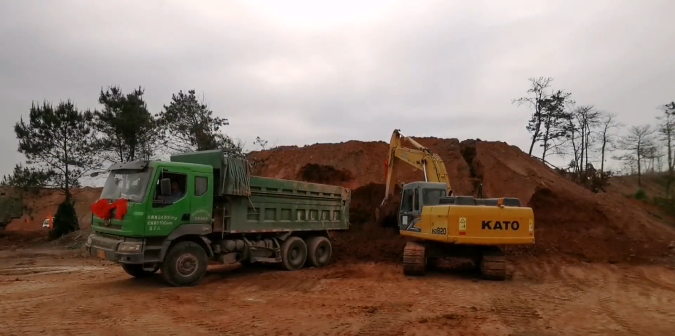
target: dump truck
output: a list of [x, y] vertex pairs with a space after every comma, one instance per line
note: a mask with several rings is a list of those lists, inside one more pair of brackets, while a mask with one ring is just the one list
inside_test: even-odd
[[91, 256], [119, 263], [128, 274], [134, 277], [144, 277], [159, 271], [163, 279], [171, 286], [192, 286], [198, 284], [204, 276], [209, 262], [232, 264], [273, 263], [288, 271], [298, 270], [306, 266], [325, 267], [332, 258], [332, 232], [349, 229], [350, 190], [344, 187], [289, 180], [252, 176], [247, 159], [219, 150], [211, 150], [174, 155], [167, 161], [150, 161], [142, 160], [111, 165], [99, 199], [92, 207], [92, 231], [84, 247]]
[[5, 192], [0, 192], [0, 230], [4, 230], [6, 227], [13, 219], [17, 219], [23, 217], [23, 203], [20, 198], [7, 195]]

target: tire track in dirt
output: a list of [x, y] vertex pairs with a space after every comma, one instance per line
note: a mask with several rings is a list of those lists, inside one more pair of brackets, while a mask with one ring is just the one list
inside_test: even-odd
[[[518, 269], [523, 274], [522, 278], [525, 285], [519, 286], [520, 290], [512, 294], [517, 297], [527, 301], [532, 306], [536, 307], [541, 325], [538, 332], [544, 332], [552, 330], [564, 330], [572, 334], [586, 334], [603, 333], [598, 323], [579, 323], [585, 320], [583, 311], [592, 311], [595, 316], [603, 316], [604, 310], [598, 305], [596, 293], [600, 291], [612, 293], [616, 292], [610, 280], [614, 273], [603, 267], [598, 268], [585, 264], [559, 264], [543, 261], [539, 264], [529, 263], [524, 267], [519, 265]], [[538, 274], [534, 273], [536, 269], [540, 270]], [[544, 305], [547, 309], [540, 309]], [[576, 320], [577, 323], [569, 323]]]
[[614, 299], [610, 296], [604, 295], [599, 298], [598, 301], [603, 313], [607, 315], [610, 319], [620, 326], [625, 330], [631, 335], [639, 336], [643, 335], [641, 331], [633, 328], [623, 315], [616, 311], [613, 307], [616, 303]]
[[[122, 314], [126, 306], [140, 304], [129, 297], [126, 305], [116, 305], [112, 302], [134, 295], [120, 290], [120, 284], [116, 281], [110, 282], [111, 278], [104, 270], [99, 276], [81, 276], [63, 281], [54, 280], [55, 277], [61, 280], [69, 274], [43, 274], [35, 277], [28, 283], [0, 298], [0, 319], [10, 321], [11, 329], [16, 331], [20, 334], [31, 334], [46, 330], [53, 332], [69, 334], [76, 334], [81, 333], [83, 320], [92, 322], [92, 329], [88, 332], [109, 332], [116, 329], [134, 329], [162, 335], [175, 334], [176, 329], [161, 319], [147, 319], [141, 322], [136, 320], [142, 320], [143, 312], [133, 310], [127, 314]], [[115, 305], [113, 310], [109, 304], [101, 306], [100, 300]], [[118, 275], [112, 279], [123, 279], [124, 275]], [[106, 286], [101, 286], [101, 281], [105, 282]], [[54, 312], [58, 312], [58, 317], [54, 317]], [[127, 316], [133, 316], [133, 320], [128, 319]]]
[[518, 333], [523, 333], [532, 332], [538, 329], [537, 327], [542, 320], [542, 316], [529, 304], [527, 300], [520, 299], [515, 297], [511, 298], [500, 298], [498, 297], [492, 300], [492, 304], [498, 316], [503, 323]]
[[[0, 284], [0, 319], [18, 334], [56, 333], [67, 334], [134, 335], [140, 330], [149, 335], [301, 335], [440, 335], [450, 333], [471, 335], [478, 334], [549, 335], [625, 334], [641, 330], [647, 335], [674, 335], [673, 327], [668, 325], [675, 313], [672, 303], [675, 295], [641, 277], [638, 268], [595, 264], [546, 263], [518, 266], [514, 279], [502, 282], [484, 281], [448, 272], [431, 272], [422, 278], [403, 277], [399, 267], [377, 264], [356, 264], [291, 272], [238, 272], [208, 275], [205, 282], [195, 287], [183, 288], [167, 288], [158, 276], [151, 279], [132, 279], [117, 267], [89, 274], [50, 274], [33, 276], [26, 280]], [[665, 268], [643, 269], [654, 282], [669, 273]]]
[[637, 275], [639, 279], [650, 284], [654, 287], [656, 287], [669, 292], [675, 292], [675, 281], [672, 280], [675, 279], [675, 271], [671, 272], [670, 280], [663, 276], [664, 271], [657, 271], [652, 268], [647, 268], [641, 267], [636, 270]]
[[[611, 306], [612, 312], [620, 310], [622, 314], [614, 313], [613, 319], [617, 316], [624, 318], [621, 327], [633, 334], [635, 330], [650, 330], [650, 334], [667, 333], [665, 325], [673, 325], [675, 313], [672, 308], [675, 297], [675, 291], [669, 290], [653, 279], [661, 274], [649, 274], [657, 269], [653, 268], [635, 267], [624, 271], [618, 279], [618, 289], [612, 298], [615, 302]], [[633, 318], [640, 315], [642, 318]]]
[[387, 303], [381, 305], [375, 306], [368, 312], [371, 316], [367, 318], [366, 323], [359, 328], [355, 336], [362, 336], [375, 335], [379, 336], [396, 335], [400, 335], [407, 322], [403, 317], [413, 305], [409, 303]]

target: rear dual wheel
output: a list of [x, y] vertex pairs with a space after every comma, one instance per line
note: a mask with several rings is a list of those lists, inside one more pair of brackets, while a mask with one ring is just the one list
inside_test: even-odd
[[332, 246], [330, 242], [326, 237], [320, 236], [309, 237], [306, 242], [302, 239], [298, 237], [291, 237], [284, 242], [281, 247], [282, 261], [282, 267], [287, 270], [291, 271], [301, 269], [308, 260], [310, 265], [318, 268], [326, 266], [330, 262], [332, 255]]
[[319, 268], [326, 266], [330, 262], [332, 255], [332, 245], [329, 239], [323, 236], [316, 236], [308, 239], [307, 246], [308, 244], [308, 258], [311, 266]]

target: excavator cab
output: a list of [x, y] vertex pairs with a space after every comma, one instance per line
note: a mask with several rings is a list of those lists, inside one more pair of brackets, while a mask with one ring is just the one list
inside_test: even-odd
[[439, 205], [442, 198], [446, 197], [447, 193], [447, 186], [445, 183], [433, 182], [414, 182], [403, 185], [399, 215], [398, 220], [399, 229], [417, 232], [421, 230], [414, 225], [420, 220], [423, 206], [428, 206]]

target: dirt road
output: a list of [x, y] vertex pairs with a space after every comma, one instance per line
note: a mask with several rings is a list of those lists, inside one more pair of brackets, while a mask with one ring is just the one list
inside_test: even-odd
[[34, 252], [0, 252], [0, 335], [137, 335], [426, 335], [675, 335], [675, 271], [663, 266], [620, 266], [604, 264], [572, 264], [554, 260], [530, 262], [519, 260], [513, 270], [513, 278], [505, 282], [480, 281], [470, 275], [455, 272], [432, 273], [422, 278], [404, 278], [399, 265], [377, 264], [334, 264], [327, 268], [288, 272], [265, 269], [212, 270], [201, 285], [193, 288], [167, 288], [158, 277], [141, 281], [129, 278], [120, 268], [89, 259], [69, 256], [75, 252], [46, 251], [42, 254]]

